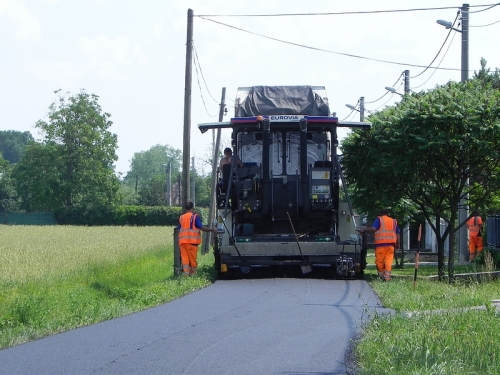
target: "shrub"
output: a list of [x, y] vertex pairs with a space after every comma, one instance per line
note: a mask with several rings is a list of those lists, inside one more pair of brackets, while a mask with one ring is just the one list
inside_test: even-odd
[[496, 268], [500, 267], [500, 249], [488, 247], [485, 247], [484, 250], [479, 253], [474, 260], [476, 264], [482, 265], [486, 265], [486, 261], [488, 261], [488, 263], [492, 263]]
[[[106, 207], [88, 208], [68, 207], [57, 210], [55, 213], [57, 224], [64, 225], [106, 226], [111, 225], [117, 225], [122, 226], [126, 225], [137, 226], [170, 226], [178, 224], [178, 218], [182, 213], [181, 207], [147, 206], [117, 206], [115, 207]], [[208, 217], [207, 209], [197, 207], [196, 210], [202, 219]], [[205, 226], [208, 223], [204, 222]]]

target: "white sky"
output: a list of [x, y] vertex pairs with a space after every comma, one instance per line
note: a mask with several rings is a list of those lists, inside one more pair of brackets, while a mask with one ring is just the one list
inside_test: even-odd
[[[0, 130], [31, 131], [36, 139], [40, 138], [33, 126], [38, 119], [46, 119], [49, 105], [58, 98], [54, 91], [77, 93], [82, 89], [99, 95], [103, 111], [110, 113], [113, 124], [110, 130], [118, 136], [118, 153], [117, 172], [127, 173], [134, 153], [147, 150], [158, 143], [182, 150], [183, 144], [187, 12], [190, 7], [194, 13], [194, 44], [205, 81], [193, 64], [191, 154], [196, 158], [198, 170], [208, 173], [210, 166], [202, 161], [207, 158], [212, 140], [211, 132], [202, 135], [196, 126], [200, 123], [217, 121], [222, 88], [226, 86], [227, 120], [234, 114], [233, 106], [237, 87], [260, 85], [317, 85], [326, 87], [331, 109], [340, 119], [359, 120], [359, 113], [352, 114], [345, 104], [354, 104], [364, 95], [367, 110], [379, 110], [400, 100], [400, 95], [389, 95], [371, 104], [386, 93], [385, 86], [402, 87], [398, 78], [405, 69], [410, 69], [410, 86], [416, 91], [427, 90], [450, 81], [460, 81], [461, 53], [461, 33], [452, 32], [448, 41], [453, 40], [446, 54], [448, 43], [433, 65], [457, 70], [428, 70], [419, 76], [424, 69], [403, 64], [430, 65], [449, 32], [435, 21], [439, 19], [454, 21], [461, 2], [448, 0], [383, 0], [379, 1], [301, 0], [205, 1], [185, 0], [0, 0], [0, 109]], [[500, 20], [500, 6], [484, 11], [473, 6], [496, 3], [490, 0], [471, 4], [469, 40], [469, 77], [480, 68], [480, 57], [487, 58], [489, 68], [500, 68], [500, 50], [498, 46], [500, 22], [486, 27], [480, 27]], [[337, 53], [322, 52], [273, 41], [196, 17], [202, 15], [313, 13], [392, 10], [437, 7], [456, 7], [442, 10], [321, 16], [267, 17], [213, 17], [216, 21], [267, 36]], [[401, 63], [397, 65], [344, 56], [336, 52]], [[222, 135], [227, 144], [230, 136], [228, 132]]]

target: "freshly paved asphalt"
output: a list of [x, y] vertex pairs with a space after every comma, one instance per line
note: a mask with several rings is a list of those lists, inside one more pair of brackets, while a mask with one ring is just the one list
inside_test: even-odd
[[296, 374], [335, 375], [346, 374], [346, 352], [351, 342], [361, 330], [361, 326], [374, 312], [385, 313], [378, 298], [364, 280], [271, 279], [217, 281], [214, 285], [158, 307], [124, 317], [77, 329], [0, 351], [0, 374], [75, 374], [239, 374]]

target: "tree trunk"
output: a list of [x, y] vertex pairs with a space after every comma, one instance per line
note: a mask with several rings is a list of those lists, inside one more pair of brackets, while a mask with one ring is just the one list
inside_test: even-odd
[[452, 212], [450, 219], [449, 228], [449, 232], [450, 238], [449, 245], [448, 268], [448, 279], [449, 283], [453, 283], [454, 281], [454, 275], [455, 241], [456, 232], [455, 225], [456, 216], [457, 216], [455, 212]]
[[444, 251], [445, 247], [446, 235], [444, 236], [441, 235], [441, 228], [440, 226], [441, 222], [441, 218], [436, 216], [435, 231], [437, 243], [438, 249], [437, 247], [438, 261], [438, 277], [441, 282], [444, 278], [445, 274], [445, 270]]

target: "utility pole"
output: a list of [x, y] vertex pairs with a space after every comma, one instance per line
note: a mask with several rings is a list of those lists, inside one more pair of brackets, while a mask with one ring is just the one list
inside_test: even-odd
[[464, 82], [468, 80], [468, 68], [469, 62], [468, 64], [469, 46], [469, 4], [463, 4], [461, 11], [461, 32], [462, 36], [461, 43], [462, 47], [461, 54], [461, 82]]
[[405, 94], [411, 93], [410, 92], [410, 81], [409, 70], [405, 70], [404, 73], [404, 90]]
[[190, 145], [191, 123], [191, 103], [192, 81], [192, 53], [193, 31], [193, 10], [188, 8], [187, 31], [186, 54], [185, 81], [184, 114], [183, 150], [182, 190], [182, 199], [181, 204], [184, 213], [184, 206], [189, 201], [190, 185]]
[[[461, 11], [461, 82], [464, 83], [468, 80], [468, 70], [469, 40], [469, 4], [463, 4]], [[458, 244], [458, 248], [459, 262], [466, 262], [469, 256], [468, 245], [468, 230], [465, 224], [459, 229]], [[460, 200], [459, 211], [459, 224], [464, 223], [468, 217], [468, 209], [467, 205], [468, 199], [468, 193]], [[468, 178], [466, 184], [466, 190], [469, 186]]]
[[[209, 209], [208, 220], [208, 226], [211, 226], [212, 222], [214, 219], [216, 207], [216, 185], [217, 181], [215, 172], [217, 168], [220, 144], [221, 134], [221, 129], [217, 129], [217, 134], [215, 144], [213, 144], [212, 174], [211, 185], [210, 205]], [[226, 88], [222, 87], [222, 92], [219, 115], [219, 122], [222, 122], [224, 114], [225, 108], [225, 100]], [[204, 254], [209, 253], [210, 237], [210, 233], [205, 231], [204, 236], [202, 252]]]
[[360, 97], [360, 122], [363, 122], [364, 120], [364, 115], [365, 107], [364, 105], [365, 97]]
[[178, 192], [179, 206], [182, 207], [182, 177], [182, 173], [178, 175]]
[[171, 199], [171, 161], [169, 161], [167, 165], [167, 171], [166, 169], [167, 179], [167, 183], [166, 196], [167, 206], [169, 206], [169, 208], [172, 204]]
[[195, 164], [195, 159], [196, 158], [192, 157], [192, 164], [191, 169], [192, 167], [192, 174], [191, 189], [191, 200], [195, 205], [195, 179], [196, 175]]

